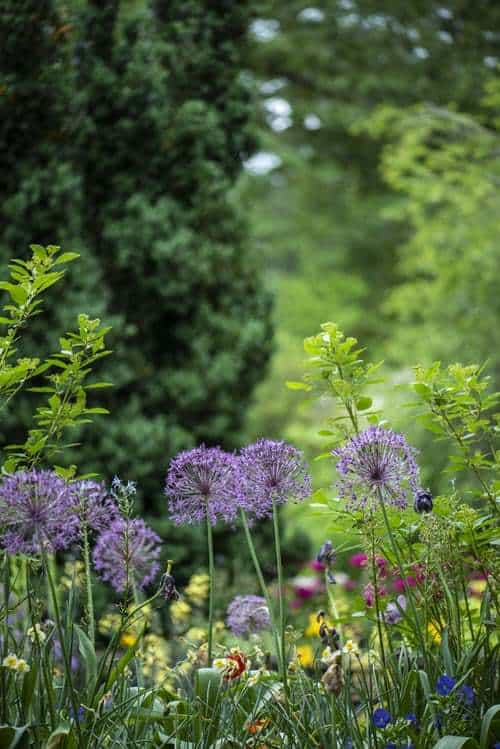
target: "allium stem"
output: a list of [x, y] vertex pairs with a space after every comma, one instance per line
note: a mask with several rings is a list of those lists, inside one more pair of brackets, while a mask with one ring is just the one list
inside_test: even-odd
[[[392, 531], [386, 509], [382, 492], [379, 488], [377, 492], [379, 502], [382, 512], [386, 529], [388, 534], [391, 546], [393, 551], [403, 579], [404, 579], [404, 567], [402, 557], [397, 543]], [[415, 624], [415, 629], [418, 634], [418, 636], [424, 660], [427, 664], [427, 657], [425, 640], [422, 634], [420, 623], [413, 596], [413, 592], [410, 585], [405, 584], [405, 590], [410, 606], [411, 611]]]
[[286, 695], [287, 693], [287, 664], [286, 653], [285, 630], [286, 625], [283, 582], [283, 575], [280, 538], [279, 521], [277, 505], [273, 498], [272, 502], [273, 520], [274, 536], [276, 559], [279, 594], [279, 607], [280, 629], [281, 655], [281, 661], [282, 678]]
[[262, 593], [266, 600], [269, 611], [273, 636], [275, 641], [276, 654], [281, 670], [282, 657], [281, 652], [281, 648], [273, 605], [263, 575], [262, 571], [255, 548], [249, 527], [245, 511], [241, 508], [241, 515], [243, 527], [247, 543]]
[[[77, 698], [72, 680], [71, 667], [70, 659], [67, 651], [64, 633], [61, 620], [59, 604], [54, 580], [52, 576], [50, 561], [47, 557], [47, 553], [43, 552], [43, 559], [51, 596], [58, 636], [60, 642], [66, 680], [68, 684], [71, 703], [74, 715], [77, 716], [79, 704]], [[75, 720], [78, 737], [78, 746], [85, 747], [79, 721]]]
[[208, 643], [207, 648], [208, 666], [212, 666], [213, 634], [214, 602], [215, 572], [214, 558], [213, 539], [213, 533], [210, 519], [207, 512], [206, 522], [207, 528], [208, 560], [209, 562], [209, 609], [208, 632]]
[[82, 532], [82, 546], [86, 591], [86, 611], [88, 623], [87, 630], [90, 641], [94, 646], [95, 640], [95, 622], [91, 573], [89, 540], [88, 535], [88, 527], [86, 523], [83, 523]]

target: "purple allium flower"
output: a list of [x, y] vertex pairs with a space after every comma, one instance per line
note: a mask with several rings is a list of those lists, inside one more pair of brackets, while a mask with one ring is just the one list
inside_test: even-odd
[[461, 700], [465, 703], [466, 706], [472, 706], [474, 702], [474, 689], [470, 685], [464, 684], [457, 689], [457, 694]]
[[340, 497], [347, 499], [347, 506], [351, 509], [359, 509], [376, 506], [377, 502], [377, 492], [381, 490], [386, 503], [402, 508], [407, 507], [407, 494], [410, 489], [414, 494], [418, 487], [418, 469], [415, 459], [416, 450], [409, 446], [404, 436], [379, 426], [372, 426], [360, 434], [355, 436], [343, 447], [332, 450], [332, 454], [338, 458], [337, 471], [339, 475], [337, 485]]
[[438, 695], [444, 696], [448, 696], [452, 691], [456, 685], [456, 681], [453, 677], [443, 674], [438, 679], [436, 683], [436, 691]]
[[377, 728], [385, 728], [392, 720], [391, 714], [383, 708], [378, 708], [373, 712], [372, 719], [373, 725]]
[[123, 592], [129, 584], [134, 584], [141, 589], [146, 587], [153, 581], [159, 570], [160, 538], [154, 531], [147, 527], [142, 519], [136, 519], [126, 520], [122, 518], [114, 520], [108, 530], [103, 531], [98, 537], [93, 553], [94, 565], [100, 576], [105, 581], [110, 582], [117, 592]]
[[240, 458], [242, 506], [260, 518], [272, 515], [273, 503], [284, 504], [290, 498], [300, 501], [310, 496], [311, 492], [311, 480], [303, 461], [302, 454], [299, 450], [286, 442], [263, 439], [242, 449]]
[[229, 629], [237, 636], [245, 636], [262, 631], [270, 627], [270, 621], [269, 610], [266, 601], [263, 597], [252, 595], [246, 595], [244, 596], [236, 596], [229, 605], [227, 611], [226, 623]]
[[118, 509], [114, 500], [110, 497], [108, 492], [104, 483], [91, 480], [81, 480], [72, 484], [71, 487], [75, 496], [75, 510], [80, 519], [81, 523], [85, 523], [89, 529], [97, 532], [101, 532], [109, 528], [111, 524], [118, 516]]
[[65, 549], [78, 537], [79, 521], [73, 510], [74, 500], [71, 487], [53, 471], [33, 469], [16, 473], [3, 479], [0, 485], [0, 543], [10, 553], [36, 554], [44, 549], [50, 552]]
[[213, 526], [219, 517], [228, 522], [233, 521], [238, 511], [238, 491], [237, 468], [238, 462], [235, 456], [215, 447], [208, 448], [203, 445], [188, 451], [181, 452], [170, 464], [167, 476], [165, 489], [171, 518], [177, 525], [202, 523], [207, 517]]

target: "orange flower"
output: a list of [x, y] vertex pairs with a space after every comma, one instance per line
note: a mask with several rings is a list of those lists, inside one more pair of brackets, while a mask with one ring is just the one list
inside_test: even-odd
[[250, 723], [246, 725], [247, 731], [252, 734], [256, 734], [263, 730], [270, 723], [270, 719], [260, 719]]

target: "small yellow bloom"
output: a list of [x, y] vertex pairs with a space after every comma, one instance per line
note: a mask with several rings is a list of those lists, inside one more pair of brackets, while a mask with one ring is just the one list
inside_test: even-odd
[[172, 619], [175, 625], [180, 625], [185, 624], [187, 620], [188, 620], [192, 610], [190, 605], [186, 601], [179, 600], [171, 603], [169, 611]]
[[17, 670], [18, 660], [17, 656], [13, 653], [10, 653], [3, 659], [2, 664], [3, 666], [12, 670]]
[[120, 644], [124, 647], [128, 647], [132, 646], [137, 642], [137, 638], [133, 633], [129, 632], [123, 632], [120, 638]]
[[314, 663], [314, 653], [313, 648], [308, 644], [298, 646], [296, 650], [298, 658], [302, 667], [311, 667]]
[[357, 645], [354, 641], [350, 639], [351, 640], [347, 640], [342, 650], [343, 653], [346, 654], [354, 656], [359, 654], [359, 650]]
[[205, 573], [199, 573], [193, 575], [190, 579], [188, 584], [184, 591], [187, 598], [196, 606], [202, 606], [208, 596], [210, 577]]
[[16, 671], [20, 672], [21, 673], [26, 673], [30, 671], [30, 665], [23, 659], [18, 659], [16, 667]]
[[439, 645], [441, 642], [441, 632], [437, 625], [433, 622], [429, 622], [428, 625], [427, 630], [430, 636], [433, 643]]

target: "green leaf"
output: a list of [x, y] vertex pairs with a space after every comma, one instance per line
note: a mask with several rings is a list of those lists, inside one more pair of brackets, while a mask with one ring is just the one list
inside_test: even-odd
[[309, 391], [312, 387], [306, 383], [302, 382], [290, 381], [286, 381], [286, 387], [291, 390], [302, 390]]
[[49, 737], [46, 745], [46, 749], [72, 749], [77, 746], [75, 738], [71, 732], [71, 726], [68, 724], [62, 724], [57, 728], [55, 729]]
[[81, 256], [77, 253], [73, 252], [65, 252], [60, 255], [53, 264], [55, 265], [72, 262], [80, 257]]
[[0, 725], [0, 749], [28, 749], [29, 745], [28, 736], [28, 726], [20, 727], [14, 727], [6, 725]]
[[79, 650], [85, 665], [87, 686], [90, 694], [93, 692], [97, 677], [97, 660], [94, 647], [87, 635], [80, 626], [75, 624], [74, 627], [78, 635], [79, 643]]
[[478, 745], [476, 741], [472, 737], [454, 736], [445, 736], [438, 741], [434, 746], [434, 749], [477, 749]]
[[358, 411], [361, 411], [366, 410], [371, 407], [373, 402], [371, 397], [365, 396], [361, 396], [356, 402], [356, 407]]
[[488, 749], [492, 740], [497, 738], [500, 734], [500, 704], [498, 704], [490, 707], [485, 714], [481, 723], [480, 744], [480, 749]]

